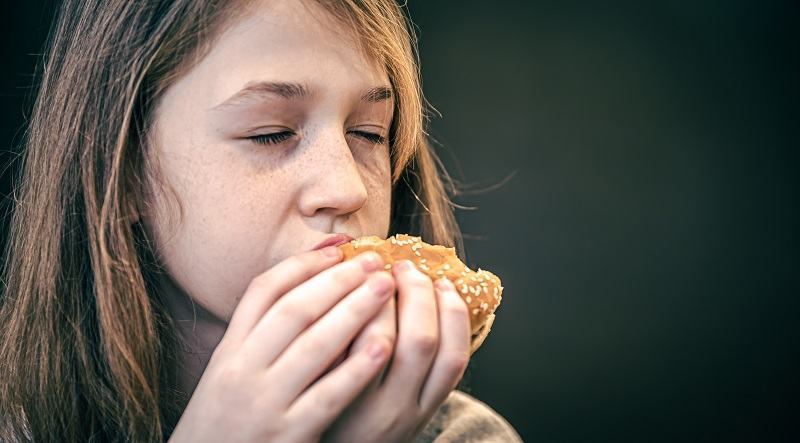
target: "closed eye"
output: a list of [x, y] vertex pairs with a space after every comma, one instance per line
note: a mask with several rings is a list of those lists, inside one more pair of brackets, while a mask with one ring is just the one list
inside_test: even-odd
[[375, 144], [386, 144], [386, 138], [378, 134], [368, 132], [360, 131], [350, 131], [353, 133]]
[[264, 145], [268, 145], [277, 144], [289, 139], [295, 134], [291, 131], [282, 131], [276, 133], [264, 134], [248, 137], [247, 138], [255, 143]]
[[[263, 134], [247, 137], [250, 140], [255, 143], [263, 145], [271, 145], [278, 144], [287, 140], [296, 134], [291, 131], [282, 131], [280, 132], [267, 134]], [[350, 133], [354, 134], [374, 144], [386, 144], [386, 138], [378, 134], [362, 131], [351, 131]]]

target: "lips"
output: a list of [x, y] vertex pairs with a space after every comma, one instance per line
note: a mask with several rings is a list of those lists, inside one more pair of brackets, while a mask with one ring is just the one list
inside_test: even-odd
[[316, 250], [321, 249], [328, 246], [337, 246], [341, 244], [346, 243], [354, 239], [352, 237], [346, 234], [335, 234], [326, 238], [312, 248], [311, 250]]

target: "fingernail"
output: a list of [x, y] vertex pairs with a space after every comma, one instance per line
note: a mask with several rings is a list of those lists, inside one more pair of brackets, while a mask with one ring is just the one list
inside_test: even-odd
[[394, 267], [398, 269], [400, 271], [406, 271], [412, 269], [413, 265], [412, 261], [407, 260], [403, 260], [398, 263], [396, 263]]
[[380, 261], [380, 257], [375, 253], [366, 253], [366, 257], [363, 258], [362, 265], [364, 270], [369, 272], [377, 270], [381, 265]]
[[451, 281], [447, 278], [441, 278], [437, 280], [436, 280], [435, 284], [436, 288], [443, 291], [448, 290], [453, 290], [455, 289]]
[[329, 246], [322, 249], [322, 253], [327, 256], [332, 257], [339, 257], [342, 253], [341, 249], [337, 246]]

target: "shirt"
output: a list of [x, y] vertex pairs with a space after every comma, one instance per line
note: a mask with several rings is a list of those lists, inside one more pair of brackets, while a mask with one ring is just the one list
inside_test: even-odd
[[418, 434], [413, 443], [503, 443], [507, 442], [516, 443], [522, 443], [522, 439], [508, 421], [486, 404], [461, 391], [453, 390], [448, 397], [440, 406], [422, 432]]

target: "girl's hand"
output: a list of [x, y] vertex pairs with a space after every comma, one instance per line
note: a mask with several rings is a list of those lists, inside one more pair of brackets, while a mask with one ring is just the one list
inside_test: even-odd
[[394, 279], [383, 268], [382, 260], [376, 253], [366, 253], [340, 264], [341, 252], [335, 246], [300, 254], [286, 259], [252, 281], [236, 309], [223, 338], [215, 351], [171, 437], [170, 442], [314, 442], [377, 375], [391, 353], [391, 337], [376, 337], [330, 372], [324, 373], [370, 319], [376, 315], [394, 292]]
[[[448, 279], [436, 281], [435, 289], [429, 277], [418, 271], [409, 260], [394, 265], [393, 272], [398, 286], [398, 307], [399, 329], [394, 357], [383, 379], [377, 377], [357, 400], [344, 413], [323, 436], [322, 442], [409, 442], [423, 430], [435, 412], [462, 378], [469, 360], [470, 328], [467, 306]], [[391, 300], [357, 339], [352, 349], [356, 356], [370, 340], [380, 337], [392, 337], [395, 330], [393, 306]]]

